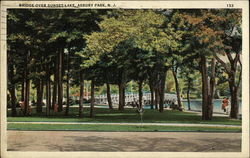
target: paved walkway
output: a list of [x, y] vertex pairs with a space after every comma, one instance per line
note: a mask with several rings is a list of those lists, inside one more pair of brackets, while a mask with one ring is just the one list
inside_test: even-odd
[[139, 125], [148, 126], [146, 125], [155, 126], [177, 126], [194, 127], [238, 127], [240, 128], [242, 126], [238, 125], [230, 125], [212, 124], [193, 124], [175, 123], [111, 123], [89, 122], [42, 122], [38, 121], [40, 122], [8, 122], [8, 124], [14, 123], [17, 124], [71, 124], [88, 125], [94, 125], [98, 124], [103, 125]]
[[9, 151], [124, 151], [128, 152], [141, 151], [176, 152], [241, 152], [241, 133], [210, 133], [188, 132], [86, 132], [46, 131], [7, 131], [8, 140], [7, 143], [7, 147]]

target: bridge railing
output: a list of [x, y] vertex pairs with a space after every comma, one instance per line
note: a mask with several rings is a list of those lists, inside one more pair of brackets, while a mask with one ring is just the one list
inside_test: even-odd
[[[136, 93], [132, 93], [128, 94], [125, 94], [125, 104], [133, 102], [138, 102], [139, 100], [139, 95]], [[108, 104], [107, 96], [105, 95], [99, 95], [95, 97], [95, 103], [98, 104]], [[175, 101], [177, 100], [177, 98], [176, 94], [165, 93], [164, 98], [164, 100]], [[143, 103], [151, 101], [151, 93], [143, 93], [143, 99], [142, 97]], [[119, 103], [119, 95], [117, 94], [112, 94], [111, 97], [112, 103], [117, 104]]]

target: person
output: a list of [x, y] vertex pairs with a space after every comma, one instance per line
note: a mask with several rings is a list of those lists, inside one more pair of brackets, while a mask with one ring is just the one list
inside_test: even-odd
[[21, 112], [25, 115], [28, 114], [26, 115], [31, 116], [32, 110], [31, 106], [29, 104], [27, 108], [27, 113], [25, 114], [25, 102], [23, 101], [19, 101], [19, 103], [21, 108]]
[[20, 109], [21, 107], [21, 111], [24, 115], [25, 111], [24, 113], [25, 109], [25, 105], [24, 101], [19, 101]]
[[227, 112], [227, 110], [229, 102], [229, 98], [224, 98], [222, 101], [222, 110], [225, 112]]
[[230, 106], [231, 108], [230, 100], [231, 99], [227, 98], [228, 103], [226, 107], [226, 114], [229, 114], [230, 112]]
[[55, 103], [54, 106], [54, 112], [58, 112], [58, 104]]

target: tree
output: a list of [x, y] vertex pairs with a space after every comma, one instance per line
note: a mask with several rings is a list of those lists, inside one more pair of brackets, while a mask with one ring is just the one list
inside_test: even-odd
[[90, 117], [93, 118], [94, 116], [94, 99], [95, 101], [94, 97], [94, 93], [95, 87], [94, 89], [95, 84], [93, 80], [91, 82], [91, 98], [90, 111]]
[[181, 70], [180, 75], [183, 80], [184, 84], [183, 90], [186, 91], [186, 95], [188, 104], [188, 110], [191, 110], [190, 103], [190, 95], [193, 90], [193, 92], [197, 89], [196, 84], [198, 80], [198, 75], [196, 71], [197, 69], [198, 71], [198, 64], [194, 61], [188, 61], [190, 62], [186, 62], [186, 64], [182, 65], [182, 66]]
[[[213, 55], [214, 53], [220, 45], [220, 40], [219, 36], [223, 33], [215, 27], [224, 19], [219, 15], [217, 10], [185, 10], [183, 16], [184, 20], [192, 31], [190, 31], [190, 36], [189, 40], [190, 44], [190, 50], [194, 50], [194, 55], [196, 54], [198, 58], [200, 65], [200, 70], [202, 77], [202, 118], [205, 120], [211, 120], [213, 111], [213, 100], [215, 89], [215, 71], [216, 61]], [[209, 74], [209, 72], [207, 63], [209, 59], [210, 60], [211, 70]]]
[[[95, 32], [90, 35], [85, 36], [87, 43], [87, 49], [85, 52], [85, 56], [91, 56], [91, 60], [84, 63], [88, 65], [93, 64], [99, 60], [102, 54], [109, 54], [112, 52], [121, 52], [122, 57], [127, 51], [126, 45], [121, 47], [122, 43], [130, 41], [129, 42], [133, 43], [133, 48], [137, 48], [148, 52], [152, 54], [154, 52], [158, 52], [158, 54], [170, 53], [170, 49], [175, 49], [178, 45], [176, 39], [180, 38], [179, 33], [175, 34], [169, 27], [162, 29], [165, 19], [166, 18], [162, 15], [150, 10], [120, 10], [115, 12], [113, 17], [106, 16], [102, 22], [99, 25], [102, 31], [103, 32]], [[126, 63], [123, 59], [123, 64], [119, 65], [120, 69], [119, 73], [120, 77], [119, 85], [120, 93], [120, 106], [122, 109], [124, 90], [124, 84], [126, 81], [126, 77], [127, 73], [124, 69]], [[160, 94], [160, 111], [163, 112], [164, 92], [165, 82], [167, 67], [163, 66], [163, 74], [161, 67], [159, 74], [158, 72], [161, 90], [158, 87]], [[167, 55], [163, 55], [164, 59], [159, 59], [164, 62], [159, 65], [165, 65], [167, 61]], [[139, 82], [140, 84], [143, 82]]]
[[242, 79], [241, 80], [242, 70], [241, 56], [242, 48], [242, 35], [241, 26], [242, 18], [242, 14], [241, 10], [237, 9], [233, 9], [235, 10], [224, 10], [224, 11], [220, 13], [221, 18], [223, 18], [222, 22], [216, 27], [220, 31], [224, 33], [220, 35], [221, 41], [220, 42], [221, 46], [216, 50], [218, 50], [220, 54], [227, 57], [229, 64], [222, 60], [218, 54], [214, 53], [214, 55], [216, 59], [224, 68], [228, 76], [228, 80], [231, 98], [231, 108], [230, 117], [233, 118], [237, 119], [238, 118], [239, 100], [239, 96], [241, 83]]

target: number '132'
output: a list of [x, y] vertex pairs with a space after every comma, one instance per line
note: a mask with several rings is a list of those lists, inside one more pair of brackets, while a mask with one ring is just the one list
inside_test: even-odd
[[234, 4], [227, 4], [227, 7], [234, 7]]

